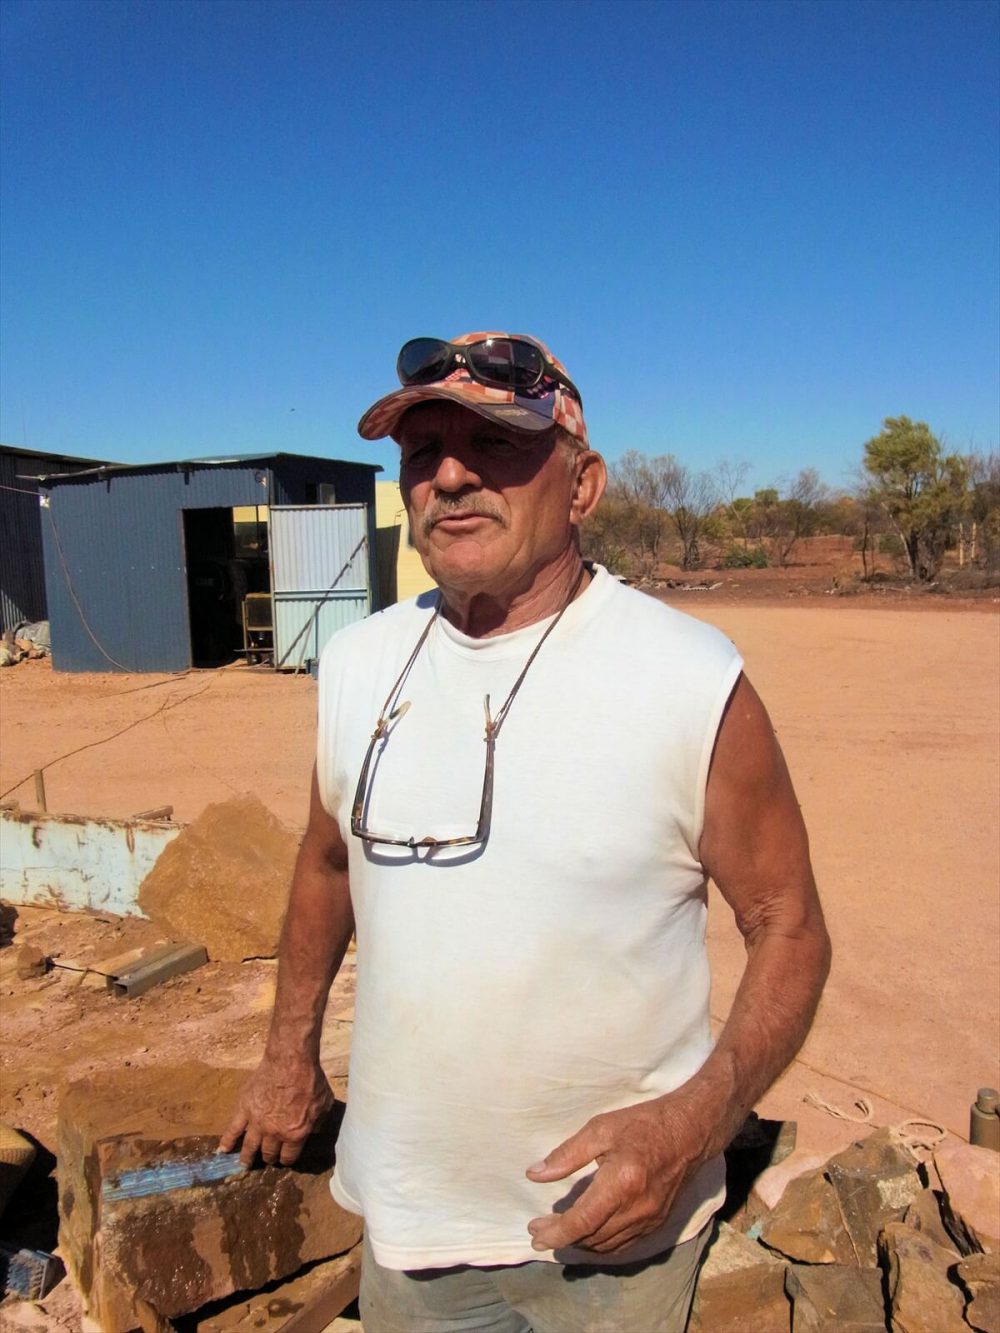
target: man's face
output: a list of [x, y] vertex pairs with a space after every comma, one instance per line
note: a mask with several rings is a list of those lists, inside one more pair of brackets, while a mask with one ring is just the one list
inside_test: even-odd
[[443, 589], [500, 596], [527, 588], [535, 576], [563, 556], [573, 541], [577, 471], [549, 431], [537, 436], [510, 431], [455, 403], [430, 401], [410, 409], [401, 420], [399, 435], [401, 450], [400, 486], [408, 509], [413, 540], [430, 574]]

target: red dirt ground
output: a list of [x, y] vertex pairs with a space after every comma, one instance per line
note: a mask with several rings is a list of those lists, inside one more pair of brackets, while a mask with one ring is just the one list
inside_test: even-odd
[[[1000, 625], [995, 597], [829, 596], [830, 564], [810, 570], [708, 573], [696, 578], [730, 580], [712, 592], [665, 592], [665, 599], [723, 628], [744, 653], [748, 673], [768, 704], [802, 803], [835, 948], [835, 964], [816, 1025], [801, 1056], [761, 1105], [761, 1113], [799, 1121], [799, 1145], [829, 1152], [850, 1140], [851, 1126], [801, 1102], [809, 1089], [850, 1112], [856, 1096], [868, 1097], [878, 1124], [920, 1115], [966, 1137], [969, 1105], [979, 1085], [997, 1085], [1000, 1020], [1000, 849], [996, 821], [1000, 790]], [[303, 827], [313, 744], [315, 685], [310, 679], [239, 667], [174, 676], [56, 675], [47, 662], [28, 661], [0, 673], [0, 791], [32, 808], [32, 771], [43, 766], [50, 810], [120, 817], [169, 803], [182, 822], [237, 793], [254, 793], [291, 829]], [[114, 1001], [61, 970], [27, 983], [13, 977], [5, 948], [0, 976], [5, 1038], [0, 1053], [0, 1116], [53, 1146], [58, 1084], [104, 1065], [214, 1057], [223, 1065], [251, 1066], [259, 1053], [273, 979], [273, 965], [212, 963], [132, 1001]], [[141, 923], [21, 911], [17, 933], [70, 960], [121, 951], [150, 928]], [[715, 1017], [723, 1020], [739, 980], [743, 949], [724, 904], [713, 894], [710, 921]], [[326, 1056], [340, 1062], [349, 1036], [351, 977], [345, 974], [331, 1000]], [[774, 575], [790, 595], [775, 595]]]

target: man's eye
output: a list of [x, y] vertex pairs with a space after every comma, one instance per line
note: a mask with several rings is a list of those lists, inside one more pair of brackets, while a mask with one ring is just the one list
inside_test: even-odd
[[403, 467], [423, 467], [432, 463], [437, 455], [437, 449], [435, 445], [427, 444], [408, 451], [402, 462]]

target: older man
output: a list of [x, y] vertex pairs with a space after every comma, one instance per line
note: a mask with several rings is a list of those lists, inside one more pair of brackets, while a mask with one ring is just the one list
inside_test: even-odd
[[[718, 632], [625, 587], [580, 557], [579, 529], [603, 495], [606, 466], [589, 446], [579, 393], [562, 366], [533, 338], [485, 333], [408, 342], [398, 357], [401, 384], [361, 418], [363, 438], [394, 437], [414, 542], [440, 589], [335, 635], [323, 657], [312, 803], [283, 933], [276, 1006], [266, 1054], [222, 1145], [290, 1164], [331, 1095], [317, 1059], [325, 996], [353, 931], [357, 931], [358, 977], [348, 1104], [332, 1188], [341, 1204], [366, 1218], [362, 1313], [367, 1333], [478, 1329], [497, 1333], [683, 1330], [709, 1221], [724, 1195], [723, 1149], [755, 1102], [792, 1058], [807, 1032], [828, 967], [829, 946], [811, 872], [805, 830], [773, 729], [732, 645]], [[717, 1043], [710, 1039], [704, 932], [709, 875], [734, 912], [749, 954], [738, 996]]]

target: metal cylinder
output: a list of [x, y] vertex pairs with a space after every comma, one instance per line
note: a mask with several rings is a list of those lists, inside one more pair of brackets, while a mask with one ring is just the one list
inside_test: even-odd
[[976, 1102], [971, 1106], [970, 1117], [970, 1143], [1000, 1153], [1000, 1091], [989, 1087], [978, 1089]]

